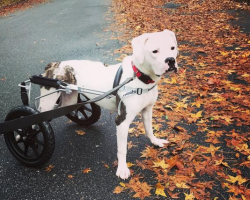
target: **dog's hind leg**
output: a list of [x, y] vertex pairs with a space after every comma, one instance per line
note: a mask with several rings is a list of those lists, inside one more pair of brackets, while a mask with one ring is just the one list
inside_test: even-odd
[[42, 112], [48, 111], [54, 109], [54, 107], [61, 93], [62, 92], [58, 92], [51, 94], [48, 93], [50, 93], [56, 90], [55, 88], [51, 88], [47, 89], [45, 87], [41, 87], [40, 91], [40, 95], [42, 96], [49, 94], [49, 95], [41, 98], [40, 101], [38, 109], [41, 113]]
[[161, 147], [165, 146], [163, 145], [170, 142], [168, 140], [160, 139], [156, 138], [153, 133], [152, 124], [152, 113], [153, 105], [148, 105], [150, 106], [145, 107], [141, 112], [144, 125], [144, 126], [146, 133], [147, 136], [153, 144], [157, 146]]
[[61, 104], [60, 106], [62, 107], [75, 104], [77, 103], [78, 91], [72, 91], [72, 93], [70, 94], [66, 94], [66, 92], [62, 92], [61, 100]]

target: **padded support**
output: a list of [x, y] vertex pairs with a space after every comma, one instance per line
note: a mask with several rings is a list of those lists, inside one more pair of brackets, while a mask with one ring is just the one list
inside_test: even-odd
[[40, 75], [41, 76], [34, 75], [31, 77], [30, 78], [31, 83], [38, 84], [42, 86], [52, 87], [58, 89], [62, 83], [60, 80], [56, 79], [49, 78], [43, 77]]

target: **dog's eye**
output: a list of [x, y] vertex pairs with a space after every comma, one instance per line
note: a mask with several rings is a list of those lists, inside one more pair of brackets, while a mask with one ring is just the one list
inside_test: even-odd
[[176, 48], [173, 46], [172, 45], [171, 50], [174, 50]]
[[155, 50], [151, 52], [155, 53], [158, 53], [160, 51], [157, 50]]

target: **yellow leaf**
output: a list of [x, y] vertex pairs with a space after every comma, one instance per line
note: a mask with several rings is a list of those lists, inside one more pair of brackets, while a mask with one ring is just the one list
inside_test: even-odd
[[141, 27], [139, 25], [135, 27], [135, 30], [139, 30]]
[[221, 55], [226, 56], [230, 53], [228, 52], [224, 52], [220, 51]]
[[247, 200], [245, 196], [241, 195], [242, 199], [243, 200]]
[[176, 186], [179, 188], [188, 188], [186, 189], [191, 188], [187, 185], [185, 184], [187, 183], [182, 182], [180, 183], [176, 183]]
[[155, 194], [158, 195], [162, 196], [167, 197], [164, 191], [164, 186], [163, 186], [159, 183], [156, 184], [156, 189]]
[[234, 70], [228, 70], [227, 73], [229, 74], [236, 73], [236, 71]]
[[250, 74], [242, 74], [244, 75], [240, 75], [243, 77], [250, 77]]
[[208, 152], [211, 153], [212, 156], [214, 156], [216, 151], [220, 149], [220, 147], [216, 147], [211, 144], [210, 145], [209, 149], [208, 147]]
[[178, 81], [174, 78], [171, 78], [171, 81], [167, 80], [164, 82], [171, 84], [176, 84], [177, 82]]
[[162, 167], [160, 168], [165, 169], [169, 167], [169, 165], [165, 163], [165, 162], [164, 158], [162, 161], [158, 162], [153, 162], [154, 164], [153, 168], [154, 167]]
[[199, 111], [199, 112], [195, 114], [191, 114], [191, 117], [195, 119], [201, 118], [202, 116], [202, 111]]
[[127, 166], [129, 168], [133, 166], [134, 166], [134, 164], [129, 162], [128, 161]]
[[192, 103], [192, 106], [196, 106], [197, 108], [201, 108], [200, 107], [202, 103], [203, 105], [202, 100], [198, 99], [198, 100]]
[[74, 131], [79, 135], [83, 135], [87, 133], [83, 132], [85, 131], [79, 130]]
[[248, 180], [244, 178], [240, 175], [237, 175], [236, 177], [228, 175], [229, 177], [229, 179], [225, 179], [229, 182], [232, 183], [236, 183], [238, 180], [238, 184], [241, 185], [247, 181]]
[[122, 187], [126, 187], [124, 183], [122, 182], [119, 183]]
[[185, 193], [184, 192], [185, 196], [185, 200], [194, 200], [195, 198], [194, 194], [192, 193], [189, 194]]
[[178, 108], [176, 109], [183, 108], [187, 109], [187, 105], [189, 105], [182, 102], [175, 102], [175, 104], [177, 107]]
[[229, 168], [231, 167], [227, 164], [229, 163], [223, 162], [221, 164]]

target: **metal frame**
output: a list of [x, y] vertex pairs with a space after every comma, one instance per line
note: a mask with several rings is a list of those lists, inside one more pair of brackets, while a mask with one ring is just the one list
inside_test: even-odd
[[[73, 90], [74, 91], [78, 91], [78, 93], [84, 94], [84, 93], [97, 95], [101, 95], [105, 93], [105, 92], [100, 91], [88, 88], [77, 86], [79, 85], [67, 84], [66, 86], [60, 85], [60, 88], [55, 90], [55, 91], [49, 93], [45, 95], [39, 96], [35, 98], [35, 105], [36, 109], [38, 108], [37, 104], [38, 100], [39, 100], [44, 97], [48, 96], [54, 93], [61, 92], [65, 92], [67, 94], [71, 94]], [[30, 100], [32, 84], [30, 80], [23, 81], [25, 82], [25, 86], [21, 85], [21, 83], [17, 85], [20, 87], [25, 88], [28, 92], [28, 100], [30, 103]], [[109, 99], [113, 97], [113, 95], [111, 94], [105, 97], [105, 98]], [[36, 83], [35, 85], [37, 85]]]

